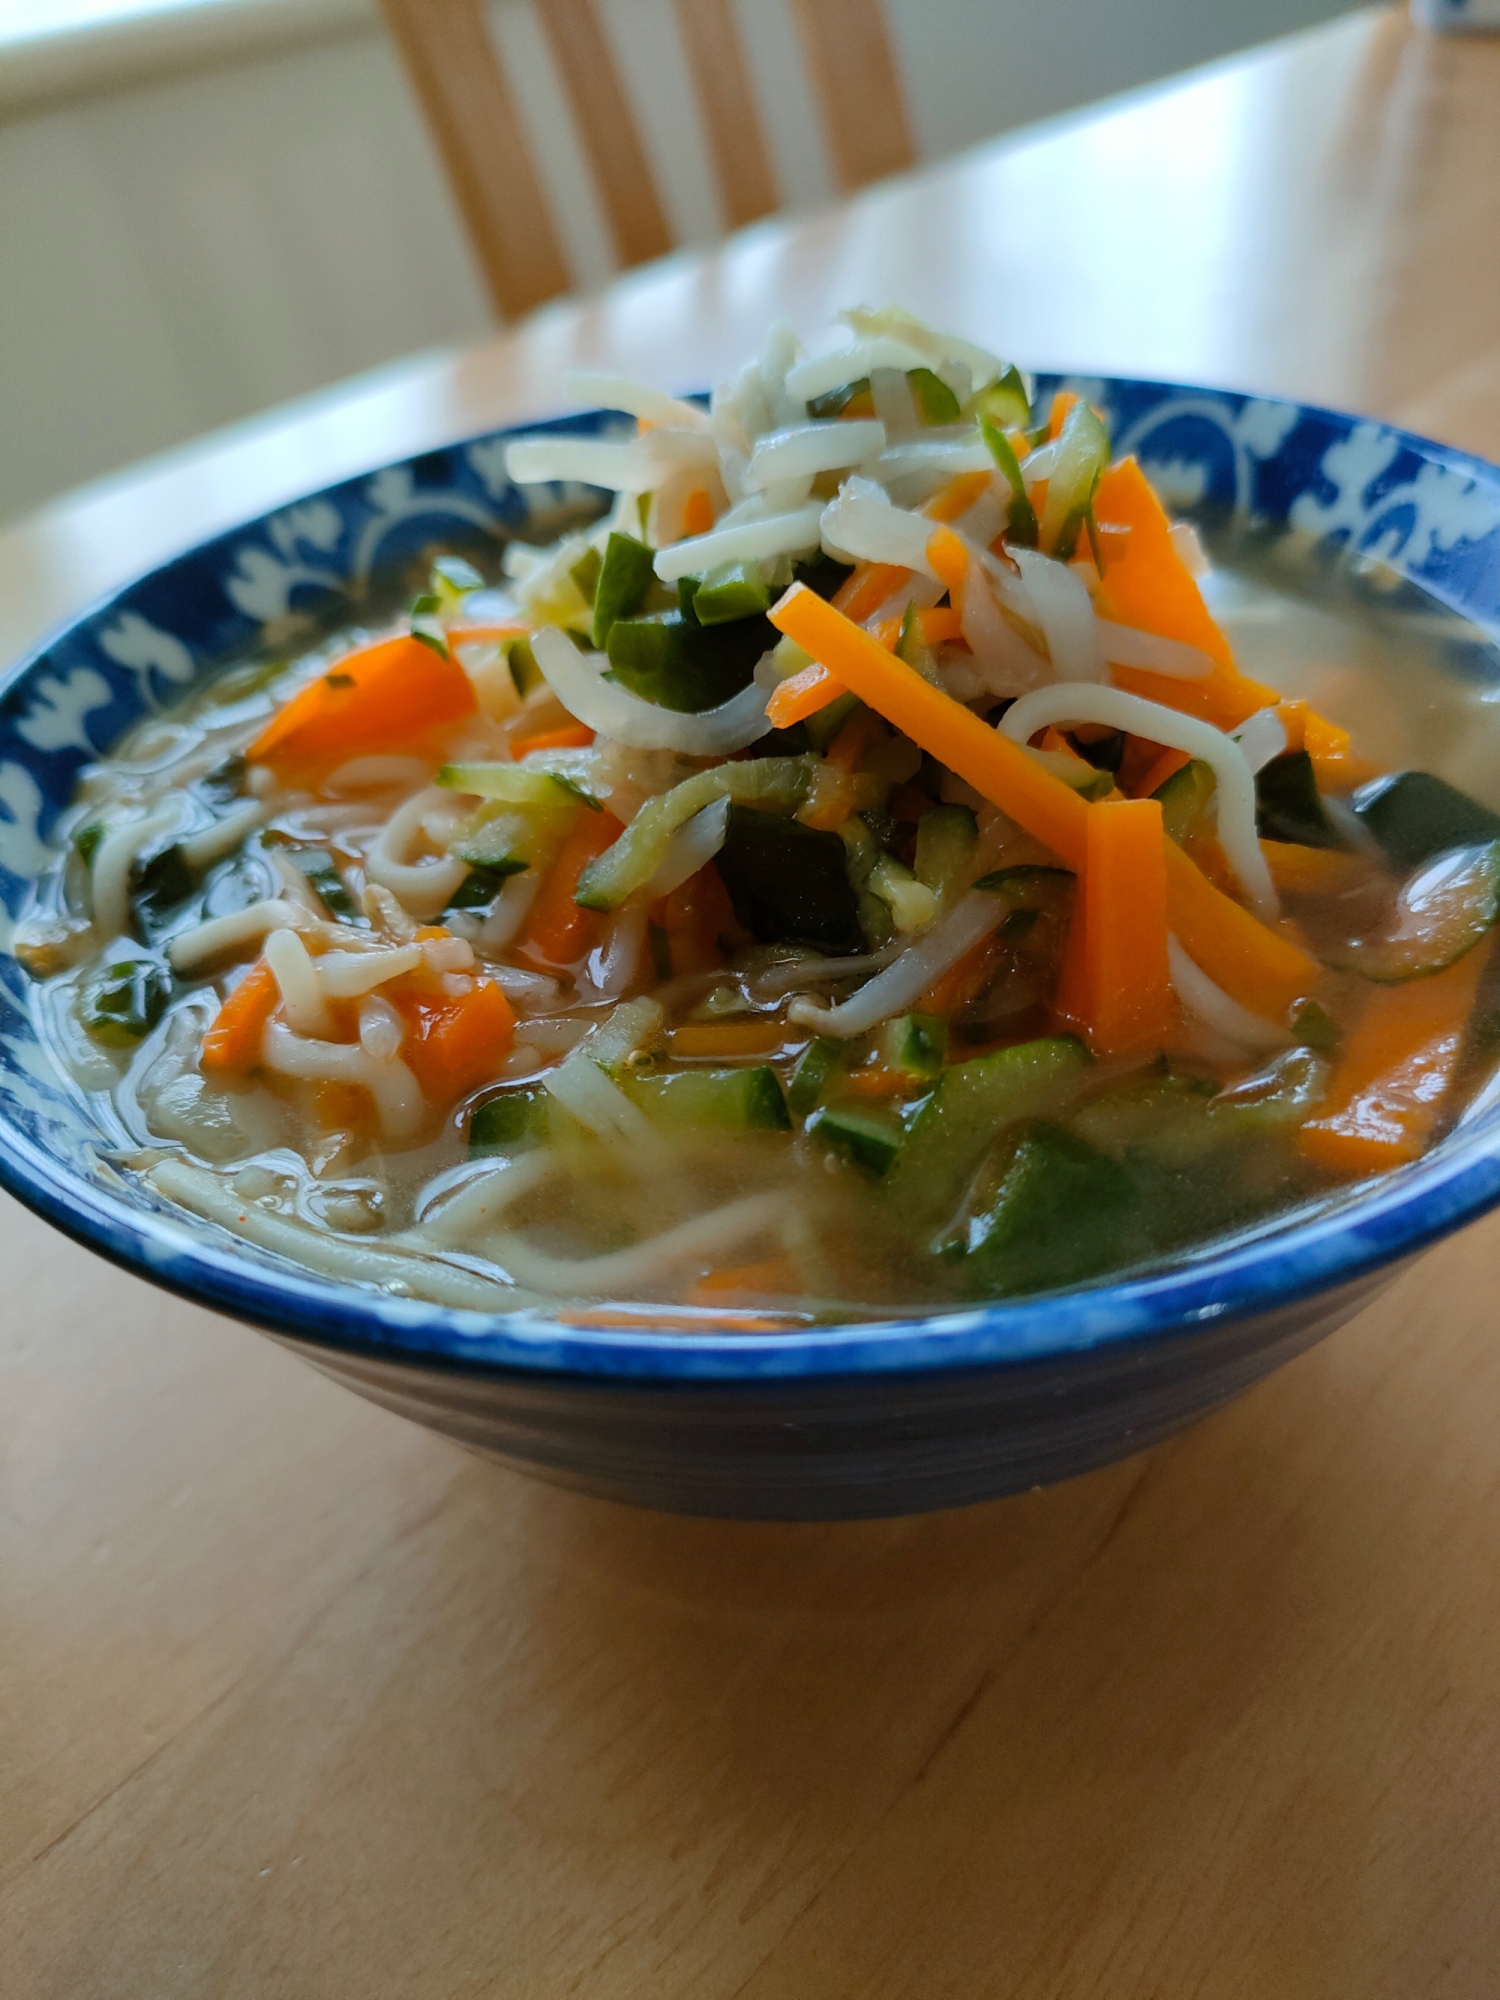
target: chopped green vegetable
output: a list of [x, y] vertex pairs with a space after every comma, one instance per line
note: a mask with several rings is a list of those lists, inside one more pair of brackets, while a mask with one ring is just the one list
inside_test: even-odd
[[870, 381], [867, 375], [835, 388], [809, 401], [806, 407], [811, 418], [821, 421], [837, 418], [850, 403], [860, 396], [870, 394]]
[[1216, 780], [1212, 767], [1203, 760], [1194, 759], [1174, 773], [1152, 794], [1162, 805], [1164, 829], [1170, 838], [1180, 843], [1196, 828], [1216, 788]]
[[977, 845], [977, 824], [974, 813], [968, 807], [955, 804], [933, 806], [918, 822], [914, 867], [915, 877], [947, 903], [961, 890]]
[[1044, 509], [1039, 525], [1039, 545], [1058, 560], [1068, 561], [1075, 551], [1079, 534], [1093, 505], [1095, 491], [1109, 458], [1110, 444], [1107, 429], [1086, 401], [1081, 399], [1070, 408], [1060, 431]]
[[176, 909], [194, 893], [198, 881], [179, 844], [173, 843], [138, 861], [131, 870], [131, 903], [142, 933], [149, 937], [156, 933]]
[[907, 372], [907, 379], [917, 403], [924, 425], [938, 425], [956, 423], [960, 417], [960, 406], [952, 388], [930, 368], [918, 367]]
[[1463, 957], [1492, 928], [1500, 914], [1500, 840], [1483, 845], [1447, 850], [1429, 862], [1399, 891], [1389, 927], [1379, 936], [1355, 939], [1339, 959], [1340, 966], [1381, 984], [1396, 984], [1435, 974]]
[[509, 643], [505, 651], [505, 658], [518, 693], [524, 698], [534, 689], [543, 684], [544, 678], [536, 661], [529, 638], [522, 636]]
[[570, 566], [568, 574], [586, 604], [592, 606], [595, 601], [597, 587], [602, 570], [603, 559], [599, 550], [590, 544], [579, 558]]
[[437, 604], [438, 614], [443, 617], [452, 617], [460, 613], [466, 596], [484, 586], [484, 578], [475, 567], [460, 556], [446, 555], [434, 560], [431, 572], [430, 591]]
[[1318, 790], [1312, 759], [1305, 750], [1287, 751], [1270, 760], [1256, 775], [1257, 830], [1261, 838], [1319, 848], [1341, 848], [1345, 844], [1327, 816]]
[[1126, 731], [1114, 730], [1093, 739], [1086, 738], [1075, 732], [1068, 737], [1078, 755], [1098, 770], [1117, 775], [1122, 763], [1127, 740]]
[[482, 1101], [472, 1112], [469, 1128], [469, 1153], [474, 1156], [526, 1149], [545, 1142], [550, 1132], [552, 1104], [550, 1093], [540, 1083], [506, 1090]]
[[757, 661], [777, 643], [777, 632], [763, 616], [738, 619], [731, 623], [706, 627], [679, 610], [640, 618], [618, 619], [610, 628], [606, 650], [611, 665], [607, 677], [639, 697], [677, 712], [696, 713], [722, 705], [748, 685]]
[[825, 752], [861, 704], [853, 693], [844, 693], [807, 718], [805, 725], [808, 737], [816, 751]]
[[451, 898], [447, 908], [459, 911], [487, 910], [510, 877], [525, 870], [530, 864], [518, 855], [494, 865], [470, 865], [470, 871]]
[[1011, 1154], [993, 1193], [967, 1215], [946, 1248], [963, 1259], [963, 1276], [971, 1290], [1008, 1295], [1054, 1289], [1082, 1282], [1129, 1260], [1139, 1241], [1139, 1196], [1130, 1172], [1058, 1124], [1033, 1123]]
[[813, 556], [797, 559], [792, 563], [791, 581], [803, 583], [817, 595], [830, 600], [852, 573], [852, 567], [821, 551]]
[[881, 1109], [842, 1105], [819, 1107], [807, 1118], [805, 1129], [832, 1149], [876, 1176], [883, 1176], [888, 1172], [900, 1152], [905, 1134], [902, 1122], [895, 1113]]
[[659, 1124], [669, 1129], [704, 1128], [790, 1130], [791, 1122], [779, 1078], [768, 1065], [747, 1068], [686, 1070], [664, 1075], [624, 1078], [621, 1086]]
[[91, 867], [96, 853], [105, 833], [104, 822], [93, 818], [75, 829], [71, 837], [73, 847], [86, 867]]
[[846, 846], [838, 833], [816, 830], [791, 819], [737, 804], [731, 806], [725, 841], [715, 861], [739, 921], [761, 942], [797, 942], [815, 946], [832, 955], [854, 955], [866, 947], [857, 894], [846, 864]]
[[996, 423], [982, 417], [980, 427], [983, 438], [1010, 490], [1011, 496], [1007, 509], [1006, 533], [1009, 539], [1021, 546], [1035, 548], [1038, 541], [1038, 521], [1013, 449], [1003, 431]]
[[595, 650], [604, 650], [615, 621], [638, 613], [654, 575], [652, 550], [639, 539], [611, 531], [592, 596], [593, 614], [591, 641]]
[[830, 1080], [841, 1069], [846, 1051], [844, 1043], [819, 1036], [810, 1042], [799, 1057], [791, 1075], [787, 1090], [787, 1102], [794, 1116], [805, 1117], [814, 1110]]
[[701, 577], [692, 599], [692, 613], [701, 626], [713, 626], [765, 613], [770, 608], [771, 594], [757, 564], [751, 561], [722, 564]]
[[1002, 896], [1011, 907], [1013, 913], [1043, 913], [1060, 914], [1069, 909], [1077, 881], [1070, 871], [1042, 864], [1021, 864], [987, 873], [974, 884], [975, 888]]
[[198, 790], [212, 804], [227, 805], [241, 794], [248, 764], [242, 752], [234, 752], [224, 758], [198, 781]]
[[985, 1149], [1002, 1129], [1051, 1110], [1055, 1115], [1086, 1087], [1093, 1065], [1082, 1043], [1070, 1037], [1039, 1039], [948, 1066], [912, 1128], [891, 1187], [903, 1213], [918, 1228], [928, 1227], [950, 1214]]
[[1407, 771], [1373, 780], [1354, 794], [1353, 809], [1397, 868], [1410, 868], [1450, 848], [1470, 846], [1500, 838], [1500, 816], [1442, 780], [1423, 771]]
[[475, 763], [442, 766], [436, 776], [440, 786], [509, 805], [557, 810], [579, 801], [584, 796], [578, 785], [563, 775], [511, 763]]
[[1300, 1004], [1292, 1016], [1291, 1027], [1299, 1042], [1305, 1046], [1323, 1053], [1328, 1053], [1335, 1049], [1342, 1038], [1342, 1031], [1339, 1026], [1317, 1001], [1309, 999]]
[[1032, 423], [1032, 411], [1024, 380], [1019, 370], [1012, 364], [997, 381], [979, 392], [973, 399], [972, 412], [977, 421], [989, 423], [1001, 429], [1029, 429]]
[[582, 872], [575, 899], [582, 908], [610, 912], [650, 881], [676, 832], [705, 807], [726, 796], [740, 805], [753, 802], [768, 809], [758, 817], [769, 819], [770, 811], [792, 811], [807, 795], [816, 759], [806, 757], [770, 758], [725, 763], [694, 775], [669, 791], [647, 801], [618, 840]]
[[[409, 608], [409, 621], [411, 636], [420, 641], [446, 659], [448, 655], [448, 648], [442, 619], [447, 613], [443, 599], [436, 592], [428, 591], [415, 596]], [[349, 676], [335, 672], [324, 676], [329, 686], [353, 685]]]
[[920, 1082], [934, 1081], [942, 1074], [948, 1041], [948, 1023], [942, 1018], [914, 1011], [887, 1022], [880, 1035], [880, 1054], [887, 1067]]
[[1205, 1116], [1212, 1126], [1231, 1123], [1241, 1130], [1274, 1131], [1300, 1125], [1311, 1115], [1325, 1096], [1332, 1069], [1326, 1057], [1309, 1046], [1299, 1046], [1279, 1053], [1258, 1071], [1206, 1101]]
[[173, 988], [169, 973], [152, 959], [132, 958], [119, 961], [90, 977], [80, 991], [78, 1006], [81, 1024], [93, 1039], [108, 1047], [122, 1049], [134, 1047], [156, 1026], [166, 1009]]

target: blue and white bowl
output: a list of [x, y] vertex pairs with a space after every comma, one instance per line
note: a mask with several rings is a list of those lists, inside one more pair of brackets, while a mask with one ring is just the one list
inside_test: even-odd
[[[396, 603], [439, 545], [493, 559], [503, 537], [549, 531], [545, 512], [588, 497], [577, 489], [518, 490], [505, 479], [503, 434], [458, 444], [335, 486], [185, 553], [74, 621], [0, 680], [0, 1182], [49, 1221], [135, 1273], [262, 1328], [373, 1399], [536, 1475], [647, 1506], [730, 1516], [827, 1518], [901, 1513], [976, 1501], [1078, 1473], [1153, 1442], [1213, 1408], [1348, 1318], [1420, 1250], [1500, 1202], [1500, 1111], [1470, 1121], [1426, 1158], [1315, 1216], [1158, 1273], [1035, 1300], [767, 1336], [570, 1325], [534, 1312], [487, 1317], [333, 1284], [170, 1206], [112, 1165], [88, 1099], [55, 1071], [33, 1028], [27, 978], [4, 949], [82, 767], [224, 660], [279, 642], [308, 616], [364, 618]], [[1500, 635], [1500, 471], [1466, 455], [1351, 416], [1210, 390], [1109, 380], [1070, 382], [1108, 412], [1118, 449], [1135, 451], [1172, 501], [1295, 529], [1376, 557], [1491, 634]], [[621, 420], [595, 412], [558, 426], [593, 433]]]

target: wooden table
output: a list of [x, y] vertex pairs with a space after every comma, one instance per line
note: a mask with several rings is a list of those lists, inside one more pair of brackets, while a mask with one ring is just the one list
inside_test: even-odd
[[[517, 1995], [1175, 2000], [1419, 2000], [1500, 1990], [1500, 1219], [1449, 1243], [1352, 1325], [1228, 1411], [1148, 1455], [1059, 1489], [953, 1516], [845, 1527], [746, 1527], [652, 1517], [529, 1485], [353, 1399], [264, 1341], [109, 1270], [11, 1206], [0, 1221], [0, 1988], [10, 2000]], [[1500, 454], [1500, 44], [1428, 43], [1393, 17], [1365, 15], [1127, 105], [927, 173], [818, 220], [763, 226], [714, 256], [676, 259], [466, 355], [408, 366], [67, 503], [0, 542], [0, 597], [10, 645], [180, 541], [370, 461], [556, 403], [563, 368], [595, 360], [686, 385], [725, 369], [777, 314], [812, 332], [841, 302], [894, 296], [1031, 361], [1226, 382], [1353, 405]]]

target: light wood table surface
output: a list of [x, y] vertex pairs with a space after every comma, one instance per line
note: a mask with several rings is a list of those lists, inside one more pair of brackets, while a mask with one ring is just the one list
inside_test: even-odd
[[[1445, 1246], [1324, 1345], [1175, 1443], [1068, 1486], [956, 1515], [850, 1527], [743, 1526], [658, 1518], [530, 1485], [354, 1399], [264, 1340], [112, 1271], [9, 1205], [0, 1216], [0, 1983], [5, 2000], [307, 2000], [307, 1996], [703, 1996], [703, 2000], [968, 2000], [1493, 2000], [1500, 1976], [1500, 1218]], [[894, 297], [1028, 362], [1228, 383], [1356, 407], [1500, 455], [1500, 42], [1433, 42], [1369, 13], [1173, 87], [890, 186], [819, 220], [766, 224], [715, 255], [676, 258], [470, 353], [409, 364], [64, 503], [0, 540], [0, 639], [7, 652], [108, 585], [191, 538], [367, 463], [559, 403], [563, 369], [593, 361], [685, 387], [727, 369], [778, 315], [813, 333], [841, 303]]]

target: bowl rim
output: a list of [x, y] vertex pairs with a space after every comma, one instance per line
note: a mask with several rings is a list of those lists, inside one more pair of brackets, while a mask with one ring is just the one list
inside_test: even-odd
[[[349, 1287], [273, 1257], [183, 1209], [129, 1203], [41, 1146], [0, 1111], [0, 1186], [61, 1232], [120, 1267], [181, 1297], [314, 1347], [434, 1368], [611, 1383], [765, 1385], [821, 1378], [931, 1374], [1037, 1364], [1297, 1308], [1315, 1296], [1360, 1286], [1500, 1204], [1500, 1113], [1457, 1129], [1422, 1159], [1343, 1193], [1336, 1206], [1197, 1254], [1183, 1264], [1032, 1298], [876, 1320], [794, 1326], [774, 1333], [652, 1327], [648, 1315], [627, 1327], [574, 1324], [537, 1310], [486, 1315]], [[277, 513], [435, 451], [457, 451], [502, 436], [594, 424], [615, 413], [591, 410], [493, 427], [340, 478], [186, 546], [69, 615], [0, 674], [0, 697], [11, 693], [67, 635], [167, 568], [205, 554]], [[1493, 484], [1500, 469], [1482, 458], [1385, 423], [1288, 397], [1131, 377], [1036, 372], [1039, 386], [1076, 382], [1282, 406], [1341, 426], [1371, 423], [1424, 458]]]

